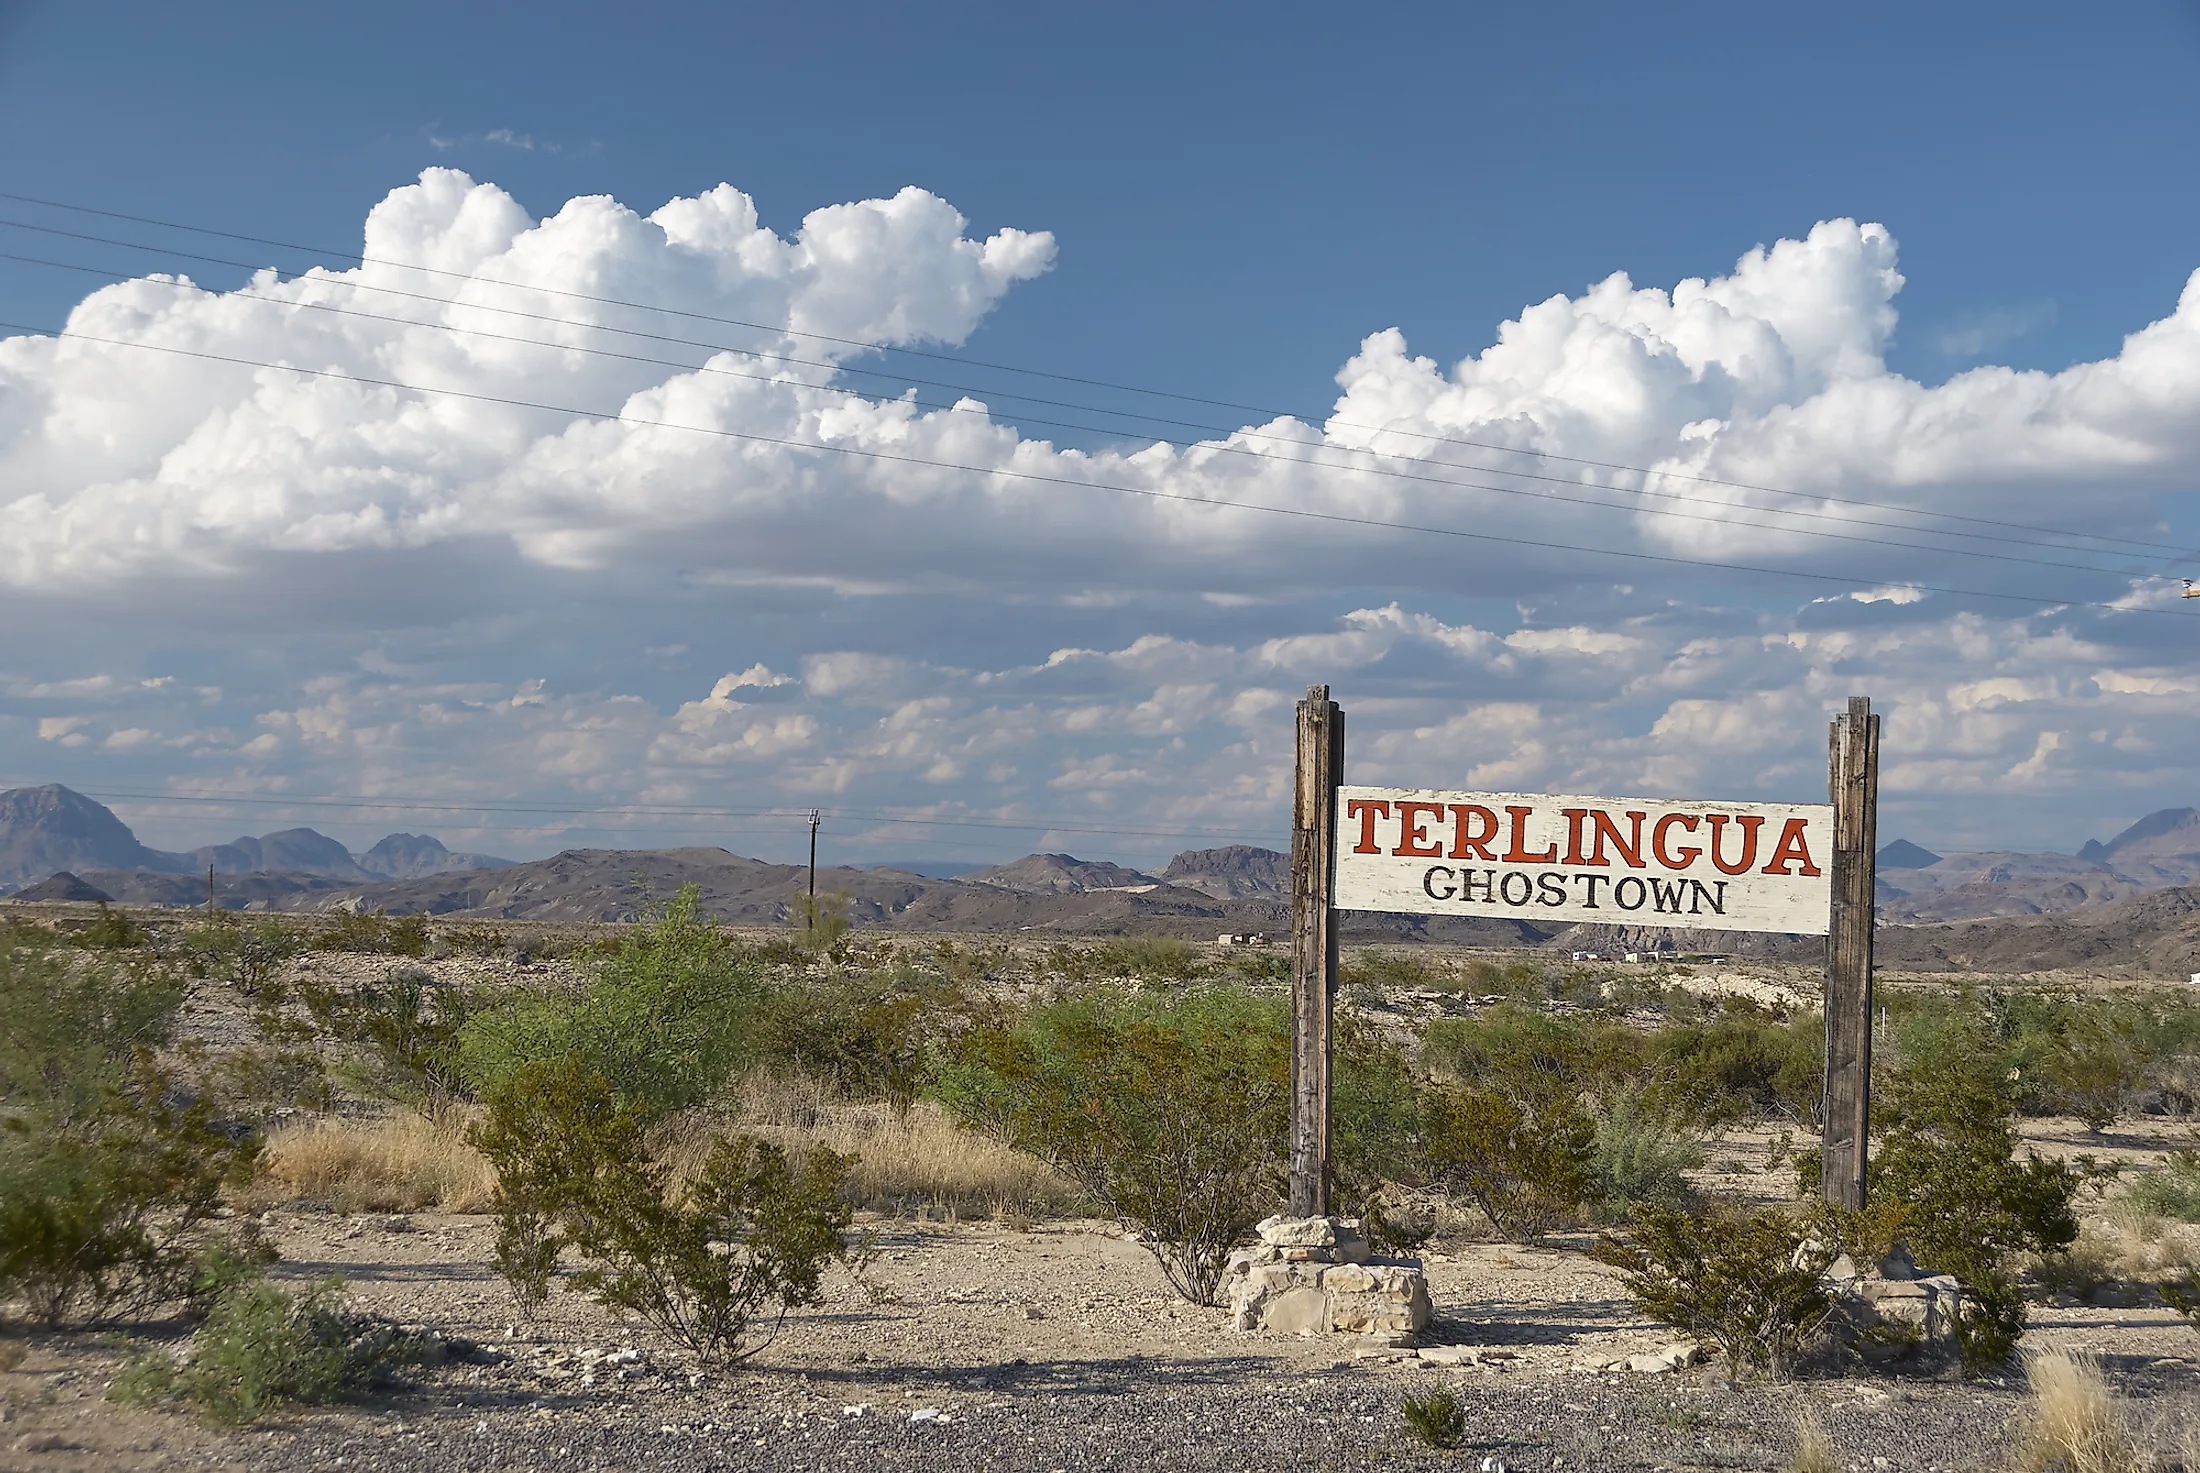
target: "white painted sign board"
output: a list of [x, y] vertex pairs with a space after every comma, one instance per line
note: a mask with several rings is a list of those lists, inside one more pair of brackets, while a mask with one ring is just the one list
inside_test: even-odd
[[1341, 786], [1337, 794], [1333, 904], [1339, 909], [1716, 930], [1822, 935], [1829, 931], [1834, 809], [1828, 805], [1688, 801]]

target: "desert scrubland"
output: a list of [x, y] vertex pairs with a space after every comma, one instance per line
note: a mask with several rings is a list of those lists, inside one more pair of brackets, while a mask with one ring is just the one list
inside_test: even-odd
[[[676, 901], [643, 926], [514, 926], [370, 916], [267, 917], [9, 907], [0, 958], [4, 1088], [0, 1467], [1302, 1468], [1313, 1467], [2089, 1469], [2200, 1466], [2200, 1333], [2180, 1310], [2200, 1260], [2200, 1006], [2180, 987], [2104, 974], [1882, 974], [1875, 1054], [1878, 1172], [1869, 1220], [1827, 1220], [1806, 1202], [1822, 1049], [1812, 968], [1771, 962], [1575, 963], [1560, 953], [1395, 945], [1347, 952], [1337, 1073], [1338, 1192], [1386, 1251], [1424, 1262], [1437, 1318], [1415, 1341], [1241, 1334], [1229, 1322], [1225, 1254], [1280, 1204], [1288, 1017], [1281, 950], [1135, 938], [882, 937], [846, 932], [828, 907], [810, 930], [724, 930]], [[1901, 1241], [1966, 1294], [1931, 1346], [1825, 1319], [1820, 1270]]]

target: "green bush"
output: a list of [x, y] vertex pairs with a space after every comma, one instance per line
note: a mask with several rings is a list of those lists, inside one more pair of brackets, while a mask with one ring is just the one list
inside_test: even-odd
[[505, 954], [511, 947], [506, 934], [501, 928], [485, 925], [458, 925], [439, 930], [433, 940], [447, 953], [476, 956], [497, 956]]
[[148, 1313], [188, 1296], [206, 1252], [226, 1235], [219, 1221], [222, 1186], [247, 1179], [257, 1158], [257, 1141], [231, 1141], [211, 1130], [205, 1104], [171, 1105], [166, 1081], [147, 1066], [132, 1087], [91, 1120], [63, 1128], [50, 1118], [11, 1116], [0, 1139], [0, 1294], [20, 1298], [32, 1318], [45, 1325], [106, 1323]]
[[2127, 1190], [2126, 1199], [2134, 1208], [2154, 1216], [2186, 1222], [2200, 1222], [2200, 1151], [2187, 1149], [2173, 1152], [2160, 1168], [2138, 1177]]
[[246, 926], [233, 917], [224, 917], [188, 931], [185, 940], [195, 973], [221, 982], [247, 998], [270, 1007], [280, 1006], [287, 995], [281, 979], [285, 965], [306, 948], [304, 940], [281, 921], [262, 920]]
[[426, 1360], [425, 1347], [390, 1327], [347, 1317], [340, 1310], [342, 1280], [333, 1277], [297, 1298], [256, 1277], [222, 1291], [179, 1359], [151, 1352], [126, 1367], [108, 1394], [125, 1403], [184, 1401], [217, 1425], [245, 1425], [287, 1404], [323, 1404], [351, 1397], [385, 1379], [397, 1367]]
[[794, 1160], [776, 1146], [745, 1136], [717, 1139], [700, 1173], [677, 1187], [649, 1153], [644, 1107], [619, 1101], [607, 1079], [573, 1059], [531, 1066], [500, 1086], [472, 1140], [499, 1170], [497, 1262], [525, 1305], [545, 1300], [559, 1255], [570, 1248], [585, 1262], [567, 1281], [616, 1313], [631, 1313], [707, 1361], [727, 1364], [752, 1354], [771, 1337], [751, 1338], [751, 1327], [763, 1310], [820, 1303], [820, 1277], [829, 1263], [847, 1260], [850, 1211], [838, 1198], [851, 1161], [819, 1147]]
[[1608, 1210], [1622, 1217], [1642, 1203], [1671, 1208], [1686, 1207], [1692, 1195], [1685, 1173], [1702, 1165], [1704, 1158], [1703, 1138], [1677, 1125], [1633, 1095], [1621, 1093], [1609, 1097], [1596, 1112], [1594, 1143], [1588, 1169], [1598, 1201]]
[[1421, 1114], [1431, 1175], [1436, 1182], [1471, 1199], [1501, 1234], [1531, 1239], [1572, 1218], [1593, 1191], [1591, 1173], [1596, 1125], [1575, 1096], [1558, 1086], [1522, 1097], [1492, 1087], [1436, 1087], [1424, 1097]]
[[1288, 1122], [1289, 1021], [1287, 1007], [1232, 986], [1205, 984], [1177, 992], [1100, 988], [1035, 1005], [1005, 1023], [973, 1030], [936, 1072], [934, 1089], [956, 1121], [1047, 1160], [1119, 1217], [1135, 1226], [1175, 1290], [1194, 1303], [1211, 1304], [1230, 1251], [1275, 1202]]
[[46, 1125], [68, 1128], [92, 1120], [130, 1084], [141, 1052], [167, 1045], [189, 988], [164, 966], [108, 956], [84, 957], [54, 950], [48, 938], [0, 941], [0, 1099], [18, 1112], [33, 1112]]
[[2177, 1277], [2164, 1280], [2156, 1286], [2166, 1306], [2196, 1328], [2200, 1328], [2200, 1272], [2188, 1266]]
[[425, 955], [428, 943], [428, 924], [425, 916], [391, 917], [380, 911], [370, 913], [337, 913], [324, 920], [311, 937], [310, 945], [313, 950], [420, 958]]
[[1622, 1270], [1624, 1284], [1641, 1313], [1704, 1344], [1717, 1346], [1726, 1358], [1730, 1378], [1753, 1372], [1783, 1379], [1826, 1325], [1833, 1303], [1820, 1278], [1834, 1254], [1808, 1237], [1802, 1224], [1770, 1208], [1734, 1218], [1707, 1216], [1646, 1204], [1636, 1207], [1627, 1240], [1601, 1239], [1593, 1256]]
[[829, 1082], [838, 1093], [849, 1098], [885, 1101], [904, 1109], [917, 1098], [930, 1051], [967, 1025], [980, 1006], [957, 984], [911, 971], [877, 972], [835, 969], [820, 977], [798, 976], [780, 978], [752, 1002], [751, 1054], [757, 1065], [785, 1070]]
[[1371, 987], [1381, 990], [1421, 989], [1443, 989], [1457, 987], [1458, 981], [1452, 974], [1437, 967], [1424, 957], [1405, 950], [1364, 948], [1343, 957], [1338, 980], [1343, 988]]
[[362, 1093], [437, 1115], [454, 1103], [477, 1097], [463, 1066], [462, 1039], [466, 1025], [474, 1014], [504, 999], [502, 992], [440, 984], [422, 967], [401, 964], [388, 970], [378, 982], [345, 989], [306, 983], [299, 990], [308, 1009], [326, 1036], [354, 1045], [362, 1054], [350, 1081]]
[[1645, 1094], [1664, 1114], [1712, 1129], [1745, 1119], [1777, 1116], [1816, 1128], [1823, 1089], [1824, 1032], [1822, 1019], [1814, 1014], [1780, 1023], [1753, 1005], [1744, 1005], [1706, 1023], [1671, 1023], [1646, 1037], [1644, 1049]]
[[255, 1142], [227, 1138], [212, 1129], [209, 1102], [184, 1095], [153, 1063], [153, 1050], [169, 1041], [184, 989], [162, 967], [124, 964], [112, 954], [63, 956], [37, 946], [0, 945], [0, 1131], [0, 1298], [16, 1299], [41, 1323], [106, 1322], [148, 1312], [189, 1295], [206, 1254], [227, 1235], [217, 1220], [222, 1185], [247, 1176], [257, 1156]]
[[522, 992], [470, 1016], [459, 1026], [457, 1069], [470, 1088], [485, 1098], [531, 1065], [573, 1057], [606, 1079], [621, 1101], [640, 1103], [654, 1117], [701, 1103], [754, 1060], [755, 1006], [768, 987], [762, 970], [700, 913], [699, 894], [691, 885], [665, 906], [650, 925], [631, 931], [585, 982], [568, 992]]
[[2027, 1311], [2011, 1267], [2020, 1254], [2057, 1252], [2075, 1240], [2079, 1226], [2071, 1204], [2084, 1178], [2065, 1164], [2031, 1155], [2017, 1160], [2013, 1103], [2006, 1081], [1983, 1071], [1975, 1054], [1918, 1059], [1896, 1071], [1883, 1105], [1884, 1132], [1868, 1164], [1868, 1190], [1872, 1201], [1900, 1203], [1901, 1229], [1921, 1264], [1956, 1275], [1969, 1289], [1956, 1331], [1966, 1370], [1985, 1370], [2005, 1361], [2024, 1332]]
[[811, 955], [830, 957], [834, 961], [844, 960], [847, 940], [851, 929], [849, 896], [844, 890], [814, 897], [805, 891], [794, 896], [790, 903], [790, 924], [797, 933], [798, 944]]
[[147, 946], [151, 940], [150, 934], [122, 908], [99, 902], [95, 916], [89, 925], [72, 933], [69, 939], [75, 945], [90, 950], [131, 950]]
[[1424, 1392], [1406, 1394], [1402, 1403], [1403, 1420], [1409, 1432], [1427, 1446], [1441, 1450], [1455, 1448], [1464, 1440], [1466, 1429], [1465, 1411], [1456, 1394], [1449, 1387], [1439, 1386]]
[[1075, 987], [1118, 978], [1149, 983], [1190, 982], [1206, 972], [1205, 959], [1196, 945], [1181, 938], [1162, 936], [1127, 936], [1108, 939], [1087, 947], [1056, 946], [1048, 953], [1048, 966]]

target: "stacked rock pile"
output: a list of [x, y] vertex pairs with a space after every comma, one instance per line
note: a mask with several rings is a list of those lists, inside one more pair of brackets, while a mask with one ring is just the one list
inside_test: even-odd
[[1233, 1252], [1224, 1276], [1235, 1328], [1307, 1335], [1344, 1334], [1385, 1337], [1402, 1345], [1430, 1322], [1431, 1306], [1424, 1273], [1419, 1260], [1374, 1258], [1357, 1219], [1276, 1217], [1258, 1224], [1259, 1244]]

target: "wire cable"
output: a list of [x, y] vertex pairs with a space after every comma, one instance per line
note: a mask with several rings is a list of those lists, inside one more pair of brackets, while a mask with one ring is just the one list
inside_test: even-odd
[[[1594, 459], [1467, 438], [1343, 420], [1327, 415], [1244, 403], [1055, 372], [886, 343], [854, 339], [551, 287], [493, 280], [413, 263], [379, 260], [372, 264], [476, 283], [685, 318], [840, 345], [881, 354], [898, 354], [1222, 409], [1356, 429], [1644, 476], [1948, 520], [2099, 541], [2131, 542], [2099, 534], [1830, 495]], [[307, 245], [15, 193], [0, 191], [0, 199], [316, 255], [367, 265], [370, 259], [359, 253]], [[116, 242], [157, 253], [167, 248]]]
[[[51, 332], [19, 323], [0, 321], [0, 329], [160, 353], [415, 393], [428, 394], [644, 428], [659, 429], [976, 475], [1137, 496], [1153, 500], [1286, 517], [1318, 523], [1440, 536], [1526, 548], [1853, 586], [1877, 586], [1887, 581], [1884, 576], [1864, 577], [1582, 545], [1245, 501], [997, 467], [981, 466], [710, 426], [631, 419], [618, 412], [552, 404], [473, 391], [414, 384], [401, 381], [68, 331]], [[2079, 607], [2180, 618], [2195, 617], [2174, 609], [2065, 597], [2048, 597], [1902, 581], [1902, 586], [1925, 592], [2019, 603], [2052, 609]], [[2101, 576], [2123, 576], [2107, 570], [2088, 569]]]
[[[2136, 571], [1955, 547], [1948, 547], [1741, 519], [1738, 512], [1833, 521], [1852, 527], [1860, 522], [1813, 511], [1731, 504], [1720, 514], [1654, 506], [1631, 506], [1598, 498], [1465, 480], [1375, 465], [1342, 464], [1261, 451], [1244, 446], [1148, 434], [1144, 437], [1184, 450], [1199, 447], [1211, 453], [1248, 457], [1272, 464], [1294, 465], [1507, 495], [1641, 515], [1654, 515], [1913, 551], [1930, 552], [2117, 576], [2132, 576]], [[544, 340], [309, 301], [269, 296], [243, 287], [218, 294], [185, 280], [163, 280], [143, 276], [123, 279], [204, 294], [215, 300], [251, 300], [290, 310], [309, 310], [412, 328], [668, 368], [695, 373], [843, 395], [876, 404], [863, 390], [827, 383], [809, 383], [770, 373], [746, 373], [707, 362], [702, 364], [572, 343]], [[1682, 494], [1638, 488], [1585, 485], [1576, 479], [1540, 475], [1529, 472], [1489, 471], [1485, 472], [1628, 496], [1694, 501]], [[2077, 551], [2061, 544], [1972, 532], [1905, 526], [1863, 518], [1861, 524], [1931, 536], [1968, 538]], [[0, 251], [0, 259], [116, 279], [114, 273], [103, 268]], [[1015, 423], [1106, 434], [1123, 433], [1117, 428], [1014, 415]], [[1306, 450], [1366, 455], [1418, 465], [1429, 463], [1377, 450], [1291, 442]], [[741, 350], [701, 342], [614, 328], [604, 330], [725, 353]], [[593, 331], [595, 325], [510, 308], [485, 309]], [[473, 304], [351, 283], [332, 283], [367, 291], [391, 290], [397, 295], [470, 310]], [[2167, 554], [2173, 564], [2195, 555], [2192, 551], [2149, 545], [2149, 555]], [[940, 412], [968, 412], [960, 405], [917, 402], [919, 407]], [[830, 369], [834, 364], [774, 356], [771, 360]], [[1246, 430], [1225, 432], [1272, 440], [1286, 439]], [[2131, 558], [2136, 553], [2116, 553], [2102, 548], [2098, 554]], [[980, 392], [954, 385], [932, 385], [967, 393]], [[0, 218], [0, 227], [13, 223]]]
[[[797, 809], [627, 804], [585, 808], [503, 802], [461, 803], [395, 800], [362, 795], [266, 795], [208, 792], [184, 794], [104, 787], [81, 789], [89, 796], [128, 802], [190, 803], [218, 806], [244, 804], [289, 808], [463, 814], [539, 814], [557, 817], [626, 817], [783, 819], [791, 823], [806, 823], [810, 807]], [[825, 818], [855, 823], [993, 830], [1007, 832], [1060, 832], [1115, 836], [1177, 839], [1273, 837], [1276, 829], [1198, 828], [1162, 829], [1096, 825], [1077, 820], [1034, 817], [1026, 821], [898, 814], [892, 809], [820, 808]], [[542, 826], [514, 829], [523, 833]]]

